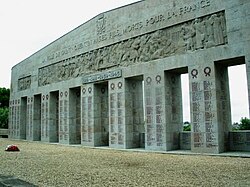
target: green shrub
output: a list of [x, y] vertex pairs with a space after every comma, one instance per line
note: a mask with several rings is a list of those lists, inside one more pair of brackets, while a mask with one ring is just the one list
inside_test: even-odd
[[191, 131], [191, 124], [187, 121], [183, 123], [183, 131]]
[[190, 124], [188, 125], [183, 127], [183, 131], [191, 131], [191, 125]]
[[9, 109], [6, 107], [2, 108], [0, 108], [0, 128], [8, 128], [8, 119]]
[[245, 118], [241, 118], [240, 123], [237, 123], [237, 122], [233, 124], [233, 130], [250, 130], [250, 119], [246, 117]]

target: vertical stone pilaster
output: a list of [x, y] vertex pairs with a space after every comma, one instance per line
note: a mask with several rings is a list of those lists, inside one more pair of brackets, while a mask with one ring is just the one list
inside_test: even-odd
[[248, 51], [249, 53], [246, 57], [245, 55], [246, 72], [247, 79], [248, 93], [248, 98], [249, 112], [249, 116], [250, 114], [250, 55], [249, 48], [250, 50], [250, 44], [248, 45], [249, 47]]
[[167, 150], [167, 139], [166, 134], [165, 103], [165, 99], [164, 76], [164, 72], [160, 72], [155, 74], [144, 75], [144, 80], [145, 84], [144, 88], [145, 98], [145, 108], [146, 122], [145, 120], [146, 128], [146, 133], [145, 137], [146, 141], [145, 148], [147, 150], [153, 150], [162, 151]]
[[230, 97], [229, 88], [228, 67], [220, 64], [215, 64], [216, 76], [216, 81], [217, 97], [218, 123], [218, 127], [219, 143], [220, 141], [221, 145], [219, 148], [219, 152], [223, 152], [228, 150], [229, 148], [229, 131], [231, 128], [232, 123], [231, 118], [231, 114]]
[[43, 95], [42, 93], [41, 109], [41, 141], [45, 142], [49, 142], [49, 93], [44, 93]]
[[223, 69], [219, 68], [212, 63], [208, 64], [201, 66], [189, 67], [190, 76], [191, 108], [191, 118], [192, 130], [191, 147], [193, 152], [219, 153], [225, 151], [225, 145], [224, 145], [227, 140], [227, 126], [230, 121], [231, 116], [230, 111], [230, 103], [227, 72], [227, 69]]
[[94, 146], [94, 97], [93, 84], [87, 84], [82, 86], [82, 90], [81, 107], [82, 114], [81, 115], [81, 144], [83, 145], [90, 146]]
[[69, 144], [69, 109], [69, 91], [68, 89], [66, 90], [60, 90], [59, 93], [59, 143], [65, 144]]
[[19, 99], [14, 99], [10, 101], [10, 115], [9, 122], [10, 120], [9, 128], [9, 132], [10, 138], [19, 139], [21, 139], [20, 134], [20, 116], [21, 100]]
[[122, 79], [118, 79], [114, 80], [110, 80], [109, 83], [109, 125], [110, 123], [109, 132], [109, 146], [113, 148], [125, 148], [126, 143], [125, 136], [125, 99], [124, 80]]
[[34, 112], [33, 105], [34, 107], [33, 103], [34, 99], [32, 95], [31, 97], [28, 97], [27, 100], [27, 106], [26, 121], [27, 126], [26, 131], [26, 139], [29, 140], [34, 140], [34, 135], [33, 120], [33, 110]]

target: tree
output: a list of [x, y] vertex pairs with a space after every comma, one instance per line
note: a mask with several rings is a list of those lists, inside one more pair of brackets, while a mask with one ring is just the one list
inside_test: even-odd
[[10, 90], [11, 89], [7, 89], [3, 87], [2, 89], [0, 86], [0, 108], [7, 107], [9, 107]]
[[10, 90], [5, 88], [0, 88], [0, 128], [8, 128], [8, 122], [9, 106]]
[[8, 119], [9, 109], [6, 107], [2, 108], [0, 108], [0, 128], [8, 128]]
[[250, 130], [250, 119], [245, 117], [246, 118], [241, 118], [239, 128], [239, 130]]
[[240, 123], [234, 123], [233, 126], [233, 130], [250, 130], [250, 119], [245, 117], [246, 118], [241, 118]]

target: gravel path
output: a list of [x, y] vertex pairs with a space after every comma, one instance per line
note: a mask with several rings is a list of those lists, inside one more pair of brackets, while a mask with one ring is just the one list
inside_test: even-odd
[[[250, 158], [237, 158], [227, 157], [205, 156], [177, 155], [137, 152], [132, 152], [109, 150], [85, 148], [80, 146], [68, 146], [49, 144], [38, 142], [14, 141], [7, 139], [0, 139], [0, 174], [14, 176], [31, 183], [40, 186], [48, 187], [61, 186], [127, 186], [233, 186], [250, 186]], [[20, 148], [21, 152], [5, 152], [4, 150], [7, 144], [16, 144]]]

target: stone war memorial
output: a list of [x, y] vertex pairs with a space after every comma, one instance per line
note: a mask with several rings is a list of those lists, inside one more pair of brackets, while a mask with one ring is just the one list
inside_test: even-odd
[[[100, 14], [71, 31], [14, 66], [12, 72], [9, 126], [9, 137], [13, 139], [23, 139], [31, 141], [54, 142], [61, 144], [78, 144], [83, 146], [98, 147], [104, 146], [117, 149], [123, 149], [138, 148], [150, 151], [165, 151], [189, 149], [191, 152], [216, 154], [228, 151], [250, 151], [250, 132], [231, 132], [231, 113], [228, 72], [228, 67], [242, 64], [246, 65], [248, 84], [248, 91], [250, 87], [250, 0], [145, 0], [105, 12]], [[182, 132], [183, 122], [181, 74], [188, 74], [189, 85], [190, 109], [192, 130], [188, 133]]]

